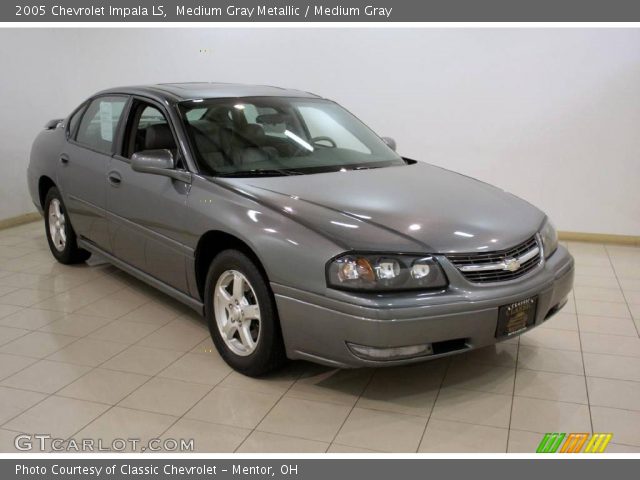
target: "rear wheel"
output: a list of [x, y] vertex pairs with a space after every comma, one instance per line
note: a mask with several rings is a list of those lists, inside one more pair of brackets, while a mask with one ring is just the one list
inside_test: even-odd
[[215, 257], [209, 269], [205, 289], [205, 313], [213, 341], [224, 360], [234, 369], [248, 376], [260, 376], [280, 367], [286, 360], [275, 303], [267, 282], [252, 260], [240, 251], [234, 250], [225, 250]]
[[85, 250], [81, 249], [77, 246], [76, 236], [70, 222], [60, 193], [56, 187], [51, 187], [48, 192], [45, 199], [45, 226], [48, 243], [52, 254], [60, 263], [67, 264], [71, 264], [80, 263], [86, 260], [91, 254]]

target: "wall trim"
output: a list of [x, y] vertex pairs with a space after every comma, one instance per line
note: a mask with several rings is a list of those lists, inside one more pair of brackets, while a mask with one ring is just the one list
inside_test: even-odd
[[574, 232], [564, 231], [559, 231], [558, 234], [560, 240], [565, 241], [578, 241], [582, 242], [605, 243], [617, 244], [635, 246], [640, 246], [640, 236], [597, 233]]
[[25, 214], [5, 219], [0, 220], [0, 230], [20, 225], [37, 221], [42, 218], [41, 214], [37, 212], [31, 212]]

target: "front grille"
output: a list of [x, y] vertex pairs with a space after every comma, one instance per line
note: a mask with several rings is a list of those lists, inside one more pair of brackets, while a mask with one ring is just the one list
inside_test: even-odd
[[[539, 265], [541, 258], [541, 251], [537, 240], [535, 236], [515, 247], [499, 251], [476, 253], [459, 253], [446, 255], [447, 259], [462, 273], [465, 278], [474, 283], [485, 283], [506, 281], [518, 278], [533, 270]], [[506, 264], [522, 258], [519, 268], [514, 270], [509, 270]]]

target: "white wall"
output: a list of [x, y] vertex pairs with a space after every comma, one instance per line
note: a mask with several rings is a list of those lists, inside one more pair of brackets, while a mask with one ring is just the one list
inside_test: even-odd
[[382, 135], [394, 136], [403, 155], [437, 164], [490, 182], [527, 199], [547, 211], [561, 230], [640, 235], [640, 29], [258, 29], [41, 29], [0, 31], [0, 154], [4, 173], [0, 178], [0, 219], [33, 210], [25, 188], [25, 172], [31, 140], [47, 120], [64, 115], [96, 90], [117, 85], [156, 82], [205, 80], [271, 84], [313, 91], [342, 103]]

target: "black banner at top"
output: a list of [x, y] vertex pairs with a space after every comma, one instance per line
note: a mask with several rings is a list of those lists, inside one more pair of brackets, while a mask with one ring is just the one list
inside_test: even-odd
[[640, 1], [635, 0], [381, 0], [158, 0], [16, 0], [0, 2], [0, 22], [7, 22], [262, 22], [636, 22], [640, 21]]

